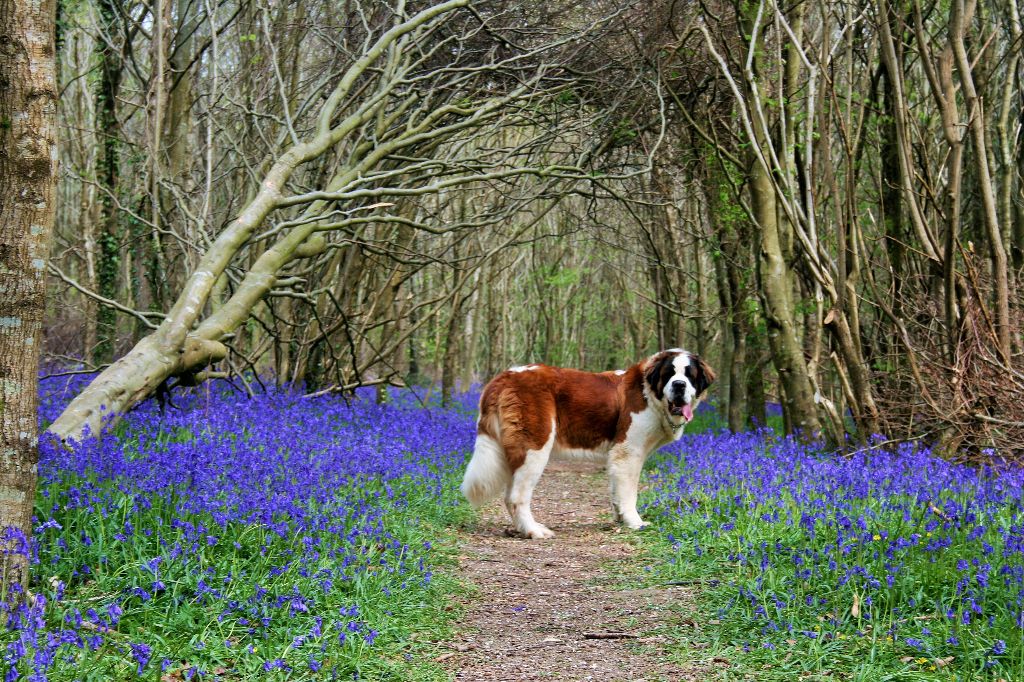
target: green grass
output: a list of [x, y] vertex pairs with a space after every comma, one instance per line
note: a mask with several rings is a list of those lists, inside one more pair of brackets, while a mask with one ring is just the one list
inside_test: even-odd
[[[1001, 678], [1001, 673], [970, 670], [913, 652], [891, 637], [874, 630], [860, 637], [837, 634], [834, 639], [813, 639], [799, 635], [784, 637], [771, 649], [759, 647], [760, 633], [744, 619], [728, 617], [736, 608], [736, 583], [752, 583], [751, 574], [715, 557], [713, 548], [702, 559], [666, 564], [668, 556], [676, 553], [671, 546], [659, 540], [650, 540], [646, 547], [654, 567], [647, 579], [655, 584], [692, 586], [696, 593], [697, 611], [691, 615], [693, 623], [682, 627], [668, 627], [657, 632], [672, 639], [673, 658], [683, 664], [696, 661], [705, 663], [717, 671], [717, 679], [786, 682], [793, 680], [850, 680], [864, 682], [927, 680], [992, 680]], [[819, 634], [828, 629], [826, 618], [813, 608], [801, 613], [790, 614], [799, 627]]]
[[[693, 626], [668, 626], [660, 633], [671, 638], [673, 655], [679, 662], [704, 661], [715, 671], [715, 679], [772, 681], [809, 680], [851, 680], [861, 682], [928, 680], [1024, 680], [1024, 629], [1018, 626], [1017, 587], [997, 573], [1000, 566], [1017, 566], [1005, 529], [1021, 526], [1020, 503], [1009, 497], [1005, 503], [978, 502], [969, 489], [939, 492], [933, 504], [959, 510], [969, 521], [953, 523], [942, 513], [909, 497], [879, 492], [863, 498], [834, 498], [798, 492], [798, 485], [777, 497], [759, 501], [745, 483], [689, 488], [681, 501], [664, 496], [681, 474], [656, 457], [647, 470], [654, 484], [642, 501], [652, 505], [644, 515], [657, 529], [638, 535], [649, 567], [646, 580], [651, 585], [692, 585], [698, 593]], [[828, 558], [837, 540], [833, 504], [854, 519], [867, 517], [882, 534], [875, 533], [830, 568]], [[840, 580], [844, 566], [862, 566], [873, 576], [893, 575], [892, 584], [867, 585], [867, 579]], [[964, 623], [967, 598], [956, 584], [962, 577], [985, 613]], [[987, 586], [976, 583], [974, 559], [993, 565]], [[831, 522], [819, 521], [812, 532], [800, 521], [802, 513], [822, 511]], [[925, 544], [944, 535], [954, 540], [945, 550], [925, 551]], [[890, 541], [899, 537], [910, 538], [910, 546], [894, 552]], [[774, 513], [797, 520], [792, 525], [766, 519]], [[768, 623], [787, 623], [793, 630], [768, 629]], [[1000, 639], [1006, 646], [1003, 655], [995, 650]], [[758, 471], [758, 456], [751, 456], [753, 471]], [[813, 566], [811, 578], [800, 570]]]
[[[136, 679], [136, 666], [126, 652], [133, 641], [149, 641], [155, 654], [177, 652], [162, 665], [149, 665], [141, 679], [187, 678], [194, 669], [221, 679], [303, 679], [313, 675], [308, 659], [315, 658], [322, 672], [374, 680], [443, 680], [448, 678], [433, 660], [434, 642], [446, 639], [460, 608], [449, 596], [464, 590], [454, 574], [453, 536], [451, 531], [468, 513], [464, 507], [438, 503], [435, 491], [426, 491], [418, 480], [407, 478], [390, 483], [390, 493], [403, 504], [387, 505], [382, 519], [388, 542], [357, 543], [347, 555], [363, 564], [344, 585], [324, 586], [315, 571], [318, 563], [328, 567], [333, 560], [325, 553], [320, 562], [296, 561], [297, 556], [308, 549], [309, 537], [280, 536], [263, 526], [230, 523], [221, 531], [213, 518], [195, 517], [192, 522], [218, 528], [216, 544], [196, 546], [182, 531], [167, 527], [174, 517], [174, 500], [138, 510], [132, 497], [110, 493], [120, 499], [101, 516], [84, 509], [52, 516], [61, 526], [40, 557], [48, 573], [65, 581], [64, 596], [48, 619], [60, 623], [93, 609], [102, 615], [116, 597], [137, 587], [148, 595], [121, 602], [125, 613], [97, 649], [76, 649], [48, 675], [51, 681]], [[350, 636], [341, 644], [336, 623], [349, 620], [339, 615], [355, 605], [361, 633], [377, 631], [371, 647], [362, 636]], [[124, 542], [113, 539], [124, 530], [126, 521], [136, 528], [168, 528], [165, 532]], [[430, 547], [429, 584], [416, 566], [423, 547]], [[155, 556], [167, 557], [159, 565], [160, 590], [153, 589], [154, 575], [145, 565]], [[361, 481], [359, 496], [383, 492], [375, 481]], [[62, 499], [68, 492], [55, 485], [45, 491], [45, 500]], [[283, 600], [290, 601], [299, 594], [304, 603], [293, 609], [274, 607]], [[264, 670], [265, 661], [283, 661], [291, 670]], [[175, 546], [191, 553], [187, 563], [174, 560]], [[338, 509], [338, 518], [353, 527], [361, 521]], [[90, 545], [73, 542], [84, 532], [93, 539]], [[60, 544], [74, 547], [78, 551], [61, 553]], [[454, 490], [455, 481], [446, 481], [445, 490]], [[113, 485], [98, 485], [98, 495]], [[325, 616], [317, 629], [315, 614]], [[244, 609], [231, 610], [232, 604], [247, 605]], [[305, 638], [297, 651], [295, 637]], [[408, 570], [403, 574], [392, 569], [401, 566]]]
[[[36, 507], [39, 558], [30, 590], [48, 601], [39, 632], [77, 632], [87, 645], [60, 648], [46, 678], [54, 682], [72, 681], [215, 679], [224, 680], [277, 679], [448, 680], [446, 673], [433, 659], [463, 607], [451, 595], [466, 593], [456, 574], [454, 530], [473, 515], [457, 496], [459, 469], [433, 467], [433, 481], [410, 475], [386, 481], [358, 476], [325, 499], [308, 501], [303, 511], [315, 523], [296, 529], [286, 517], [258, 524], [221, 519], [216, 512], [183, 513], [189, 492], [177, 489], [149, 495], [124, 476], [100, 480], [94, 473], [65, 475], [40, 486]], [[163, 445], [192, 442], [192, 432], [179, 429], [158, 436]], [[140, 670], [131, 648], [144, 641], [152, 649], [151, 661]], [[128, 452], [140, 447], [123, 428], [118, 446]], [[16, 667], [27, 675], [33, 650]], [[15, 646], [10, 630], [3, 645]], [[235, 437], [244, 448], [244, 434]]]

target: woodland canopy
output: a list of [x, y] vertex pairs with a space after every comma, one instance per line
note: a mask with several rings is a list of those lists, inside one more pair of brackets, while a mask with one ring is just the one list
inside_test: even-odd
[[765, 402], [781, 403], [786, 429], [822, 433], [835, 444], [871, 437], [926, 438], [968, 458], [1020, 456], [1024, 435], [1024, 383], [1018, 280], [1024, 260], [1021, 118], [1021, 20], [1016, 1], [669, 2], [453, 0], [441, 3], [235, 0], [60, 0], [57, 43], [61, 167], [45, 352], [46, 365], [101, 372], [49, 428], [62, 437], [98, 428], [104, 415], [218, 376], [251, 393], [268, 377], [314, 392], [347, 391], [357, 386], [438, 382], [444, 395], [515, 363], [536, 361], [601, 370], [622, 367], [661, 347], [684, 346], [707, 358], [721, 376], [714, 398], [731, 429], [765, 421]]

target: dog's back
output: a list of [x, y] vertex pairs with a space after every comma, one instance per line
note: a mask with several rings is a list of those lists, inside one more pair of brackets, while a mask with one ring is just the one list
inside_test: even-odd
[[467, 468], [461, 488], [464, 495], [474, 506], [479, 506], [494, 498], [507, 488], [513, 474], [525, 461], [529, 452], [543, 449], [555, 431], [557, 442], [549, 444], [556, 450], [591, 450], [613, 440], [619, 422], [621, 407], [616, 388], [622, 379], [622, 373], [594, 373], [535, 364], [512, 368], [501, 373], [488, 383], [481, 396], [477, 436], [473, 456]]

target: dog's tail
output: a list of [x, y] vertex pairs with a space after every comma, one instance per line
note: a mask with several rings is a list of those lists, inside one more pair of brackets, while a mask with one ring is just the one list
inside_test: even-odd
[[489, 435], [481, 433], [477, 436], [473, 455], [467, 467], [461, 486], [462, 493], [473, 506], [478, 507], [500, 494], [506, 487], [510, 479], [510, 474], [504, 450], [498, 442]]

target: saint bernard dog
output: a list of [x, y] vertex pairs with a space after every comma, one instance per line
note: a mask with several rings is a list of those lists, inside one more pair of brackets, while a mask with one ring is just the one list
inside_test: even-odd
[[476, 507], [504, 492], [504, 500], [517, 532], [528, 539], [554, 538], [553, 531], [534, 520], [530, 507], [533, 491], [550, 458], [584, 458], [605, 461], [610, 480], [612, 509], [616, 520], [635, 530], [646, 525], [636, 510], [640, 472], [650, 452], [681, 437], [684, 425], [693, 419], [695, 408], [716, 376], [712, 369], [696, 355], [680, 349], [670, 349], [655, 354], [625, 370], [595, 373], [536, 364], [514, 367], [496, 376], [483, 390], [474, 452], [461, 485], [462, 494]]

